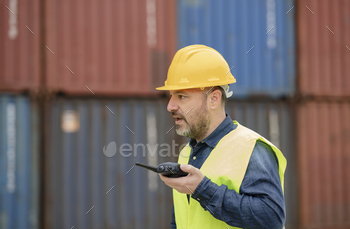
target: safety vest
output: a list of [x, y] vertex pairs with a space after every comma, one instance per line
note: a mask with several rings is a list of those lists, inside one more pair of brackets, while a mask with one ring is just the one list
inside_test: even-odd
[[[218, 143], [201, 167], [200, 171], [213, 182], [220, 186], [220, 185], [225, 184], [229, 189], [234, 190], [239, 193], [240, 187], [246, 172], [249, 161], [257, 140], [264, 142], [271, 146], [278, 160], [280, 181], [281, 181], [282, 190], [284, 190], [284, 173], [287, 163], [281, 151], [270, 142], [255, 132], [241, 125], [236, 121], [233, 122], [237, 125], [236, 129], [224, 136]], [[188, 201], [186, 194], [183, 194], [173, 189], [173, 194], [175, 215], [176, 225], [178, 229], [196, 229], [237, 228], [228, 225], [223, 221], [214, 218], [211, 213], [210, 206], [208, 206], [209, 210], [204, 210], [196, 200], [191, 199]], [[178, 163], [183, 164], [188, 164], [191, 151], [191, 147], [187, 144], [181, 152], [178, 159]]]

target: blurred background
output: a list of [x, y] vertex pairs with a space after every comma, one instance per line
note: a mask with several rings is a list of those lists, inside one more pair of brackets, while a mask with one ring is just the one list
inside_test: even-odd
[[[350, 1], [346, 0], [151, 0], [61, 0], [0, 0], [0, 222], [0, 229], [65, 228], [170, 228], [172, 201], [172, 191], [152, 173], [133, 166], [136, 161], [155, 165], [167, 161], [176, 161], [180, 145], [189, 140], [176, 134], [173, 128], [173, 120], [166, 110], [167, 96], [154, 88], [164, 84], [168, 68], [176, 50], [191, 44], [205, 44], [218, 50], [228, 62], [237, 81], [232, 87], [234, 93], [227, 106], [227, 112], [234, 119], [263, 135], [281, 149], [288, 161], [285, 182], [285, 195], [287, 215], [286, 228], [338, 229], [350, 227]], [[105, 156], [103, 148], [115, 141], [117, 148], [123, 144], [175, 144], [175, 155], [161, 156], [143, 155], [141, 147], [136, 149], [136, 155], [125, 158], [118, 152], [112, 157]]]

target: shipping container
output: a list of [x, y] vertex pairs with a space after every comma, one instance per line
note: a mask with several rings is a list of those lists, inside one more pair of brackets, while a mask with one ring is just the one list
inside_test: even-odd
[[287, 166], [285, 174], [285, 182], [284, 189], [286, 209], [286, 228], [290, 229], [297, 228], [298, 222], [298, 172], [295, 142], [295, 124], [294, 117], [295, 110], [293, 104], [279, 102], [245, 101], [241, 101], [229, 100], [226, 111], [230, 115], [233, 120], [237, 120], [241, 124], [253, 130], [272, 142], [277, 147], [280, 149], [287, 160]]
[[172, 206], [172, 190], [161, 181], [157, 174], [135, 166], [135, 161], [155, 166], [165, 161], [176, 161], [180, 146], [184, 141], [178, 138], [173, 127], [173, 119], [166, 109], [165, 101], [120, 99], [112, 100], [59, 98], [52, 103], [50, 111], [50, 129], [48, 139], [48, 148], [46, 152], [45, 171], [46, 175], [45, 186], [45, 228], [111, 228], [166, 228], [170, 226]]
[[175, 0], [167, 1], [156, 0], [102, 1], [93, 0], [85, 1], [67, 1], [63, 2], [47, 0], [45, 10], [45, 33], [46, 39], [45, 44], [48, 48], [46, 52], [46, 78], [45, 87], [50, 91], [68, 94], [90, 95], [94, 94], [105, 95], [153, 95], [158, 93], [154, 88], [165, 82], [167, 69], [174, 54], [176, 46], [175, 24]]
[[350, 2], [345, 0], [327, 1], [329, 0], [313, 0], [303, 1], [299, 0], [297, 6], [297, 22], [298, 62], [298, 83], [299, 91], [302, 96], [350, 96], [350, 42]]
[[297, 113], [297, 149], [299, 165], [300, 185], [299, 193], [300, 197], [300, 228], [330, 229], [331, 228], [350, 228], [350, 180], [349, 176], [350, 172], [350, 168], [349, 164], [350, 160], [350, 102], [321, 102], [309, 101], [299, 105]]
[[0, 91], [18, 91], [37, 90], [40, 85], [40, 39], [41, 33], [40, 29], [39, 0], [27, 1], [10, 0], [8, 1], [0, 1], [0, 84]]
[[228, 63], [234, 76], [238, 82], [232, 85], [234, 97], [265, 96], [281, 97], [292, 96], [295, 92], [296, 67], [295, 64], [295, 36], [294, 21], [295, 9], [293, 0], [284, 1], [280, 0], [252, 1], [236, 1], [224, 0], [220, 1], [208, 0], [195, 0], [191, 1], [179, 0], [177, 13], [178, 29], [178, 47], [181, 48], [188, 45], [197, 44], [203, 44], [212, 47], [221, 53]]
[[38, 228], [38, 162], [38, 150], [39, 146], [38, 141], [39, 137], [38, 132], [38, 116], [36, 104], [29, 101], [28, 97], [20, 96], [16, 96], [1, 94], [0, 97], [0, 187], [0, 228], [5, 229], [24, 228], [33, 229]]

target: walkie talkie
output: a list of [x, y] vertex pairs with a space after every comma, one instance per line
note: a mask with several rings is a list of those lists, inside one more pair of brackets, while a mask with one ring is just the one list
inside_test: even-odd
[[156, 167], [146, 165], [136, 162], [135, 165], [138, 166], [142, 167], [165, 176], [167, 177], [174, 178], [186, 176], [188, 175], [188, 173], [181, 170], [180, 168], [180, 164], [172, 162], [166, 162], [161, 164]]

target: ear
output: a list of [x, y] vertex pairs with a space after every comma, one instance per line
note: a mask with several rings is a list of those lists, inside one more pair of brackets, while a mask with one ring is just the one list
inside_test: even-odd
[[221, 106], [221, 100], [222, 94], [220, 90], [216, 89], [217, 90], [212, 91], [209, 95], [208, 105], [210, 109], [214, 110]]

